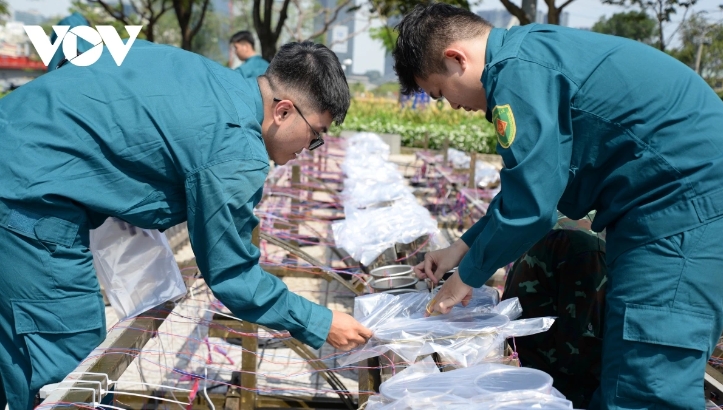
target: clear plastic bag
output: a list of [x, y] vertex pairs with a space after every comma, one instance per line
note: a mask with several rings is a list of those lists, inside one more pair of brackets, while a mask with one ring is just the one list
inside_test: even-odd
[[424, 235], [434, 235], [438, 230], [437, 223], [431, 216], [428, 210], [417, 203], [413, 196], [406, 196], [401, 199], [393, 202], [390, 206], [370, 209], [357, 209], [353, 207], [345, 207], [345, 220], [336, 222], [331, 225], [336, 246], [344, 249], [350, 256], [364, 265], [368, 265], [385, 250], [397, 243], [407, 244]]
[[367, 409], [376, 410], [439, 409], [524, 409], [531, 408], [554, 409], [570, 409], [573, 405], [552, 387], [553, 378], [540, 370], [514, 367], [500, 364], [488, 363], [441, 373], [432, 359], [427, 357], [395, 375], [380, 385], [380, 395], [370, 397]]
[[553, 410], [573, 409], [572, 403], [564, 398], [552, 395], [531, 391], [516, 391], [512, 392], [498, 393], [467, 398], [459, 397], [452, 394], [438, 395], [427, 393], [405, 396], [402, 400], [390, 401], [380, 396], [371, 396], [365, 410], [467, 410], [471, 409], [480, 410]]
[[500, 174], [498, 170], [493, 165], [481, 160], [477, 160], [475, 166], [475, 185], [481, 188], [485, 188], [491, 185], [497, 185], [500, 181]]
[[409, 190], [409, 188], [400, 181], [386, 181], [382, 182], [375, 179], [346, 179], [344, 183], [344, 188], [341, 194], [345, 207], [367, 208], [366, 207], [388, 201], [399, 200], [403, 198], [413, 198], [413, 194]]
[[164, 234], [156, 230], [143, 229], [135, 227], [115, 218], [108, 218], [99, 228], [90, 231], [90, 248], [93, 255], [93, 262], [99, 282], [104, 288], [108, 299], [121, 320], [138, 315], [151, 308], [170, 300], [174, 300], [186, 294], [186, 287], [172, 251]]
[[386, 160], [388, 160], [390, 152], [390, 147], [382, 140], [380, 136], [374, 133], [366, 132], [359, 132], [347, 139], [347, 151], [346, 158], [357, 158], [361, 156], [377, 155]]
[[519, 320], [515, 320], [521, 313], [521, 307], [517, 298], [508, 299], [495, 306], [497, 299], [491, 293], [498, 293], [494, 289], [483, 287], [474, 291], [471, 303], [466, 307], [456, 305], [449, 314], [429, 317], [424, 317], [426, 307], [433, 297], [429, 292], [418, 292], [399, 295], [377, 294], [362, 296], [355, 299], [355, 318], [375, 333], [367, 343], [343, 359], [342, 366], [392, 351], [407, 363], [414, 363], [418, 357], [436, 352], [458, 367], [467, 367], [480, 363], [499, 360], [504, 356], [504, 340], [509, 337], [530, 335], [548, 330], [555, 320], [549, 317]]
[[378, 257], [382, 252], [398, 243], [407, 244], [426, 234], [436, 239], [438, 231], [437, 224], [427, 209], [418, 204], [409, 187], [404, 184], [404, 179], [396, 165], [388, 161], [389, 155], [389, 147], [378, 135], [371, 133], [357, 133], [348, 139], [347, 150], [342, 169], [345, 175], [344, 189], [341, 196], [344, 204], [345, 220], [334, 223], [332, 227], [336, 246], [343, 249], [363, 265], [368, 265]]

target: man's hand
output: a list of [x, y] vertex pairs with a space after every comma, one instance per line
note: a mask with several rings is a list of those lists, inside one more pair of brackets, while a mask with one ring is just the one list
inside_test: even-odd
[[361, 325], [358, 321], [348, 314], [336, 311], [332, 311], [333, 314], [331, 326], [326, 341], [335, 348], [345, 351], [353, 349], [367, 341], [372, 335], [372, 331]]
[[445, 273], [457, 266], [469, 249], [465, 242], [460, 239], [453, 244], [445, 249], [429, 252], [425, 256], [424, 261], [414, 267], [415, 276], [422, 280], [428, 278], [436, 285]]
[[450, 278], [446, 280], [444, 284], [437, 294], [428, 305], [425, 314], [426, 317], [438, 314], [447, 314], [454, 306], [460, 302], [465, 306], [469, 303], [472, 293], [472, 287], [463, 283], [457, 270]]

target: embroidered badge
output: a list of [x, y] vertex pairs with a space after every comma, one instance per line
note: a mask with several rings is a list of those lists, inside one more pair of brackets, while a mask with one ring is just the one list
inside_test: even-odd
[[514, 141], [516, 133], [516, 126], [512, 110], [509, 104], [498, 106], [493, 107], [492, 116], [499, 144], [505, 149], [510, 147]]

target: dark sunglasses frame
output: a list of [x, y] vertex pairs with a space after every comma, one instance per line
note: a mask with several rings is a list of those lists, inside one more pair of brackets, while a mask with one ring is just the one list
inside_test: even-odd
[[[310, 143], [308, 150], [312, 151], [321, 146], [324, 145], [324, 141], [322, 137], [320, 132], [316, 131], [306, 119], [305, 117], [296, 105], [292, 101], [292, 105], [296, 110], [304, 121], [308, 125], [315, 137]], [[277, 98], [273, 98], [273, 101], [278, 103], [283, 100]]]

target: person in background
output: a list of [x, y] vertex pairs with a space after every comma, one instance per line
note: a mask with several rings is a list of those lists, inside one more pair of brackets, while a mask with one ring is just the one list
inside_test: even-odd
[[250, 31], [245, 30], [235, 33], [230, 40], [230, 44], [236, 55], [243, 63], [234, 70], [246, 78], [255, 78], [265, 73], [269, 65], [266, 60], [256, 53], [255, 48], [255, 40], [253, 35]]

